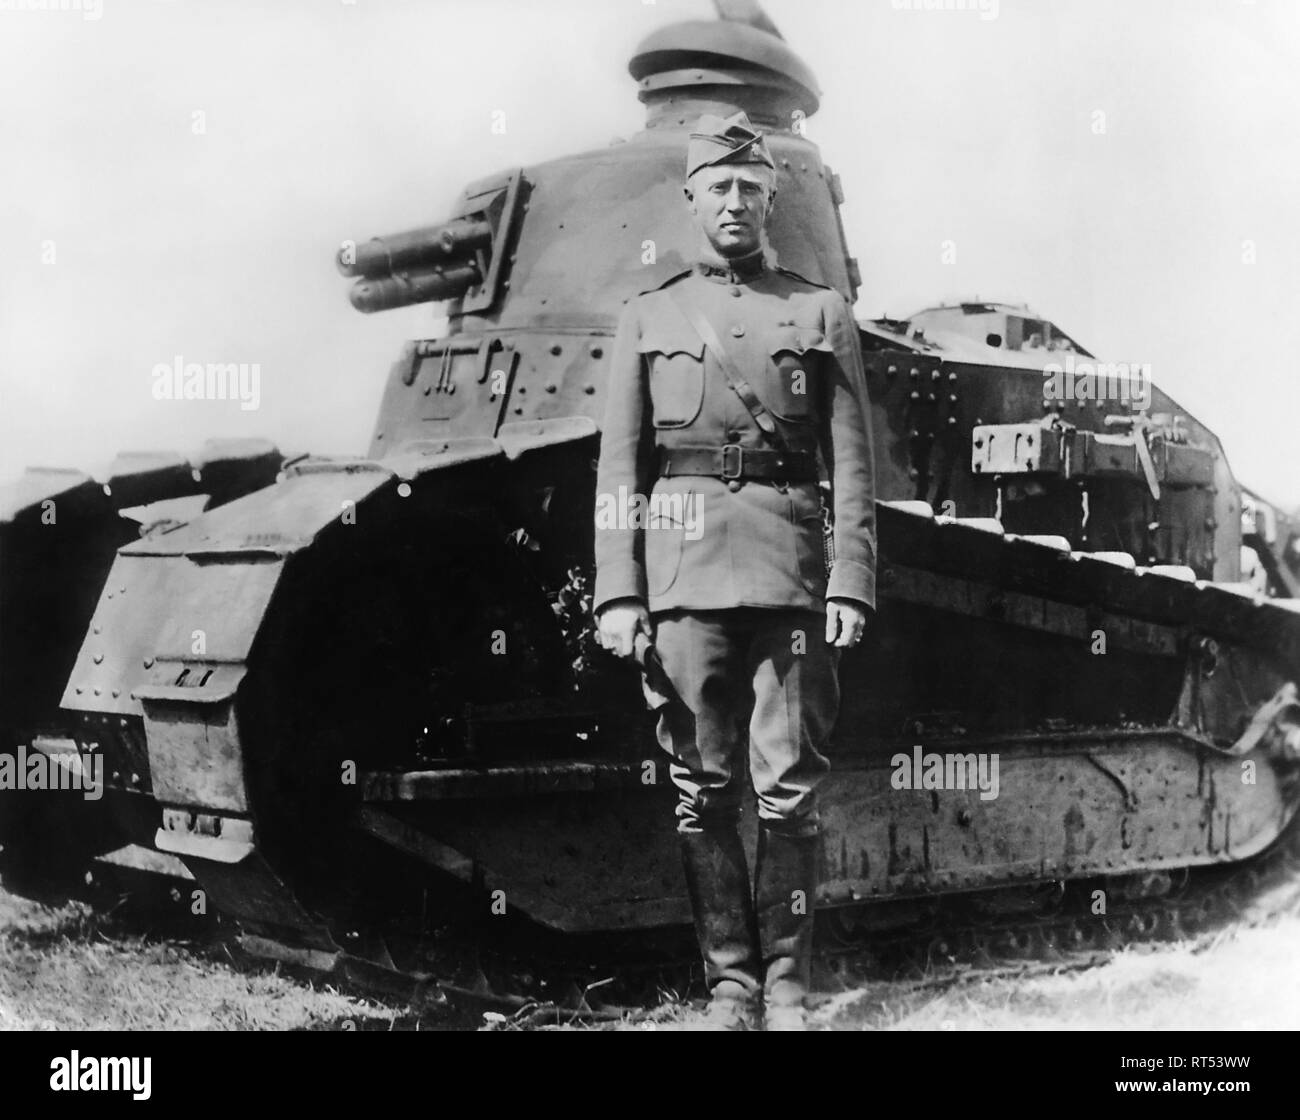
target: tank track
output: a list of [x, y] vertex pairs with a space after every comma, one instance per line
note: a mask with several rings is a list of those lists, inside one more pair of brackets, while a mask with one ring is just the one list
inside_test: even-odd
[[[1123, 945], [1204, 933], [1247, 912], [1279, 913], [1295, 905], [1296, 827], [1292, 825], [1262, 853], [1236, 863], [1189, 868], [1142, 883], [1083, 878], [1051, 888], [1039, 899], [1029, 887], [1008, 888], [1022, 897], [1018, 913], [996, 913], [1008, 890], [935, 893], [896, 902], [838, 905], [820, 911], [819, 966], [822, 990], [864, 976], [905, 978], [924, 984], [954, 982], [963, 977], [1090, 966]], [[1131, 559], [1074, 552], [1061, 540], [1007, 535], [995, 521], [937, 517], [922, 502], [881, 503], [881, 595], [1082, 639], [1093, 626], [1110, 621], [1119, 640], [1145, 650], [1165, 642], [1170, 655], [1206, 640], [1256, 652], [1284, 666], [1288, 675], [1300, 664], [1300, 607], [1196, 579], [1187, 571], [1137, 567]], [[227, 865], [231, 891], [248, 904], [240, 907], [243, 950], [330, 977], [382, 998], [419, 1003], [459, 1002], [505, 1017], [495, 1022], [539, 1021], [549, 1015], [591, 1020], [624, 1017], [630, 1007], [641, 1014], [665, 992], [683, 996], [698, 988], [693, 946], [683, 940], [576, 935], [566, 944], [522, 919], [512, 934], [471, 919], [430, 942], [425, 931], [389, 926], [332, 934], [347, 924], [321, 923], [295, 905], [304, 920], [300, 926], [263, 924], [255, 915], [275, 913], [275, 898], [293, 899], [286, 884], [273, 877], [243, 882], [246, 865]], [[912, 907], [914, 916], [879, 929], [885, 907]], [[1107, 890], [1106, 914], [1091, 913], [1093, 890]], [[1205, 747], [1228, 752], [1232, 744], [1200, 737]]]
[[[1123, 949], [1182, 941], [1197, 951], [1215, 944], [1228, 931], [1300, 912], [1300, 824], [1294, 822], [1269, 849], [1236, 865], [1193, 869], [1143, 887], [1132, 882], [1099, 880], [1057, 884], [1041, 893], [1039, 910], [997, 917], [1000, 891], [934, 898], [921, 921], [882, 930], [871, 929], [877, 904], [819, 909], [813, 989], [823, 998], [872, 982], [891, 981], [912, 992], [929, 992], [993, 978], [1022, 979], [1099, 967]], [[629, 1022], [651, 1024], [677, 1013], [672, 1008], [702, 994], [702, 973], [688, 934], [554, 937], [525, 922], [486, 930], [480, 921], [442, 930], [432, 943], [393, 925], [349, 933], [342, 941], [353, 947], [334, 962], [329, 978], [360, 994], [419, 1012], [455, 1012], [495, 1029]], [[310, 963], [282, 945], [278, 960], [311, 976]], [[279, 931], [263, 927], [258, 934], [265, 951]], [[245, 967], [257, 967], [266, 953], [238, 956]], [[1105, 891], [1106, 913], [1094, 914], [1095, 891]]]

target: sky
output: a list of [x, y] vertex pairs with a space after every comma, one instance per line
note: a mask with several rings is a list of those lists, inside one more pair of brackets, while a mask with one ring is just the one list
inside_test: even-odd
[[[332, 259], [339, 242], [441, 221], [466, 183], [496, 171], [602, 145], [640, 130], [644, 114], [625, 64], [644, 34], [679, 19], [713, 18], [708, 0], [0, 0], [0, 482], [35, 464], [103, 471], [118, 450], [196, 451], [207, 436], [267, 436], [289, 453], [364, 454], [388, 369], [403, 339], [435, 333], [436, 306], [363, 316], [352, 310]], [[1297, 359], [1300, 348], [1300, 0], [983, 0], [930, 0], [809, 0], [766, 0], [764, 8], [818, 77], [824, 98], [807, 131], [844, 182], [846, 238], [863, 271], [858, 317], [899, 316], [952, 297], [1025, 301], [1102, 358], [1151, 363], [1155, 381], [1221, 436], [1238, 479], [1286, 507], [1300, 508]], [[155, 400], [153, 370], [182, 360], [258, 364], [260, 402]]]

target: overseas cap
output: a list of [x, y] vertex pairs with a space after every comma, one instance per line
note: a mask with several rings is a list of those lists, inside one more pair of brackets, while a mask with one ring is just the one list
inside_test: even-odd
[[690, 135], [687, 154], [686, 174], [688, 178], [702, 167], [730, 163], [761, 163], [775, 170], [775, 163], [767, 148], [763, 135], [754, 129], [746, 114], [742, 111], [724, 119], [711, 113], [702, 115]]

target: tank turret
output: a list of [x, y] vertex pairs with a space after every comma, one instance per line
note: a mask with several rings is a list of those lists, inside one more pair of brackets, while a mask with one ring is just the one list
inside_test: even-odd
[[690, 128], [702, 113], [730, 114], [742, 109], [764, 130], [778, 170], [778, 199], [767, 235], [773, 260], [854, 299], [858, 268], [848, 254], [838, 210], [843, 198], [839, 182], [803, 129], [820, 102], [814, 75], [754, 5], [723, 4], [724, 20], [683, 22], [654, 32], [638, 46], [628, 66], [646, 110], [644, 129], [623, 143], [505, 172], [470, 186], [446, 224], [362, 243], [344, 242], [338, 267], [357, 281], [350, 296], [355, 307], [369, 312], [424, 301], [447, 301], [448, 337], [412, 341], [393, 367], [370, 448], [371, 457], [425, 451], [432, 430], [458, 437], [496, 436], [505, 424], [507, 442], [525, 424], [540, 442], [556, 431], [594, 433], [603, 407], [603, 383], [616, 321], [626, 300], [689, 266], [697, 246], [682, 197], [683, 166]]

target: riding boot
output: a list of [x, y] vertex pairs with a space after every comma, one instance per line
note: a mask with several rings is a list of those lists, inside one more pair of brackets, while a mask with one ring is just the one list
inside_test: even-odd
[[732, 1030], [757, 1029], [756, 1008], [759, 989], [759, 945], [745, 851], [735, 827], [681, 833], [683, 865], [710, 997], [705, 1029]]
[[818, 883], [819, 834], [798, 836], [765, 827], [760, 830], [755, 876], [756, 902], [764, 976], [765, 1026], [767, 1030], [806, 1030], [804, 1002], [809, 988], [814, 908]]

